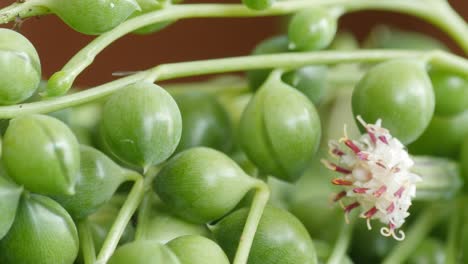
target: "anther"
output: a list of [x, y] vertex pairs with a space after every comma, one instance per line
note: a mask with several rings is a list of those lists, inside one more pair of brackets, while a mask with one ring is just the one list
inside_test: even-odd
[[321, 160], [321, 161], [324, 166], [325, 166], [329, 169], [343, 174], [348, 174], [352, 173], [352, 171], [345, 168], [339, 166], [324, 159]]
[[357, 154], [362, 151], [360, 149], [357, 145], [355, 145], [353, 141], [349, 139], [345, 139], [344, 141], [345, 145], [349, 147], [355, 154]]
[[403, 192], [404, 192], [405, 189], [402, 185], [394, 194], [395, 197], [401, 198]]
[[390, 214], [394, 211], [395, 207], [395, 206], [393, 202], [391, 202], [391, 203], [387, 208], [386, 210], [388, 214]]
[[342, 191], [336, 195], [333, 199], [333, 202], [337, 202], [338, 201], [344, 197], [346, 196], [346, 191]]
[[354, 193], [358, 193], [360, 194], [367, 193], [365, 192], [370, 189], [367, 188], [354, 188], [353, 191]]
[[374, 196], [378, 198], [387, 190], [387, 187], [384, 185], [383, 185], [373, 193]]
[[353, 184], [353, 182], [346, 180], [338, 178], [332, 180], [332, 184], [337, 185], [349, 186]]
[[378, 137], [379, 139], [379, 140], [388, 145], [388, 141], [386, 137], [383, 135], [382, 135]]

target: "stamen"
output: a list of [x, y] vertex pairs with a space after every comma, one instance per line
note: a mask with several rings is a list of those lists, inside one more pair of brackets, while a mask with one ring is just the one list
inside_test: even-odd
[[386, 137], [383, 135], [382, 135], [378, 137], [380, 141], [381, 141], [387, 145], [388, 145], [388, 141]]
[[375, 134], [369, 129], [367, 129], [368, 134], [373, 144], [376, 144], [377, 140]]
[[342, 191], [336, 195], [333, 200], [333, 202], [336, 202], [340, 200], [341, 199], [346, 196], [346, 191]]
[[343, 174], [351, 174], [352, 172], [352, 171], [345, 168], [339, 166], [335, 164], [328, 161], [329, 160], [322, 159], [321, 161], [324, 166], [325, 166], [329, 169]]
[[359, 202], [355, 202], [351, 204], [346, 206], [344, 209], [345, 211], [345, 213], [350, 213], [352, 210], [360, 205]]
[[359, 159], [366, 161], [370, 160], [369, 159], [369, 153], [365, 152], [361, 152], [363, 151], [360, 152], [355, 155], [357, 155]]
[[401, 198], [402, 194], [405, 189], [404, 186], [401, 186], [394, 194], [395, 197]]
[[344, 207], [345, 214], [344, 215], [345, 217], [345, 221], [348, 225], [350, 223], [348, 215], [352, 210], [360, 205], [358, 202], [355, 202], [351, 204]]
[[380, 160], [376, 162], [375, 163], [375, 164], [384, 169], [386, 169], [386, 167], [384, 163], [382, 163], [384, 162]]
[[387, 208], [386, 210], [388, 214], [390, 214], [394, 211], [395, 207], [395, 206], [393, 202], [391, 202], [391, 203]]
[[360, 149], [357, 145], [355, 145], [353, 141], [349, 139], [345, 139], [344, 141], [345, 145], [349, 147], [355, 154], [357, 154], [362, 151]]
[[354, 188], [353, 191], [355, 193], [360, 193], [358, 194], [366, 193], [367, 190], [369, 190], [369, 188]]
[[377, 209], [375, 206], [373, 207], [366, 212], [364, 213], [364, 217], [366, 218], [370, 218], [369, 219], [374, 215], [376, 214], [378, 210]]
[[340, 157], [344, 155], [345, 153], [339, 149], [337, 148], [335, 148], [331, 150], [332, 151], [330, 152], [336, 156]]
[[373, 195], [378, 198], [379, 197], [384, 193], [387, 189], [386, 185], [382, 185], [379, 189], [374, 192]]
[[340, 185], [349, 186], [353, 184], [353, 182], [339, 178], [334, 179], [332, 180], [332, 184], [336, 185]]

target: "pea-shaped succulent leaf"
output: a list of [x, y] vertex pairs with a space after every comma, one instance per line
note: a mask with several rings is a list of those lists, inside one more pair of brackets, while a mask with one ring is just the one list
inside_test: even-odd
[[327, 47], [332, 41], [337, 31], [337, 18], [328, 10], [320, 8], [313, 8], [300, 11], [293, 16], [288, 27], [289, 47], [294, 50], [306, 51], [309, 50], [318, 50]]
[[112, 29], [124, 21], [134, 12], [141, 9], [136, 1], [134, 0], [69, 0], [65, 1], [52, 1], [49, 8], [67, 24], [76, 31], [86, 34], [95, 35], [103, 33]]
[[443, 43], [438, 40], [431, 37], [418, 32], [404, 31], [394, 28], [386, 26], [380, 25], [373, 29], [367, 38], [364, 42], [364, 46], [368, 48], [385, 49], [403, 49], [426, 50], [436, 50], [434, 49], [449, 50]]
[[[136, 0], [141, 9], [141, 10], [136, 11], [128, 18], [131, 18], [154, 11], [164, 8], [164, 4], [163, 3], [161, 3], [165, 1], [151, 0]], [[133, 32], [133, 33], [138, 34], [148, 34], [156, 32], [164, 28], [172, 23], [172, 21], [165, 21], [167, 22], [162, 22], [149, 25], [138, 29], [134, 31]]]
[[62, 122], [54, 118], [43, 115], [29, 115], [25, 116], [21, 116], [11, 120], [8, 128], [5, 134], [3, 144], [3, 161], [9, 176], [17, 183], [24, 186], [29, 191], [46, 194], [65, 194], [69, 195], [74, 193], [75, 186], [79, 171], [80, 161], [79, 145], [77, 140], [69, 128]]
[[[91, 232], [96, 252], [99, 252], [109, 232], [111, 227], [115, 221], [121, 207], [121, 203], [113, 201], [116, 199], [113, 199], [101, 207], [100, 207], [98, 211], [88, 217]], [[120, 239], [119, 244], [123, 244], [133, 240], [135, 232], [134, 228], [131, 223], [128, 223]]]
[[467, 78], [447, 70], [434, 68], [429, 71], [429, 75], [431, 79], [434, 90], [436, 103], [435, 108], [435, 113], [439, 115], [456, 115], [468, 109], [468, 82]]
[[154, 84], [146, 82], [141, 82], [129, 86], [118, 92], [114, 93], [104, 106], [102, 126], [102, 133], [103, 139], [111, 151], [122, 160], [131, 164], [144, 168], [161, 163], [165, 160], [173, 153], [177, 146], [181, 137], [182, 123], [180, 112], [176, 103], [170, 95], [160, 87]]
[[76, 191], [74, 195], [68, 195], [54, 196], [54, 199], [60, 203], [70, 214], [75, 219], [83, 218], [96, 211], [102, 205], [110, 199], [120, 184], [126, 180], [126, 176], [129, 172], [121, 168], [105, 155], [99, 151], [93, 148], [85, 146], [81, 146], [80, 151], [81, 157], [80, 172], [75, 189]]
[[321, 127], [319, 117], [315, 108], [308, 98], [301, 93], [280, 80], [279, 74], [273, 72], [271, 77], [267, 80], [249, 103], [242, 116], [240, 124], [239, 138], [242, 149], [261, 171], [287, 181], [295, 181], [303, 172], [310, 162], [319, 146], [321, 133]]
[[237, 164], [224, 154], [215, 150], [203, 147], [198, 147], [189, 149], [180, 153], [167, 162], [158, 175], [154, 185], [154, 189], [163, 202], [173, 209], [176, 214], [189, 221], [197, 223], [206, 223], [218, 219], [233, 209], [246, 193], [250, 189], [256, 184], [254, 179], [247, 176]]
[[0, 213], [1, 211], [0, 218], [0, 240], [5, 236], [12, 225], [15, 218], [16, 213], [18, 205], [23, 189], [15, 184], [1, 174], [0, 179]]
[[421, 136], [415, 141], [408, 146], [411, 154], [416, 155], [430, 155], [455, 158], [458, 157], [461, 145], [466, 135], [468, 135], [468, 109], [466, 111], [453, 116], [444, 116], [434, 115], [429, 125]]
[[391, 60], [377, 65], [370, 69], [358, 83], [353, 91], [352, 102], [353, 114], [362, 116], [363, 120], [369, 123], [375, 123], [378, 119], [382, 119], [382, 126], [388, 129], [393, 136], [397, 138], [404, 144], [410, 143], [417, 139], [424, 131], [427, 127], [433, 115], [435, 103], [434, 94], [429, 78], [423, 64], [417, 61], [411, 60]]
[[268, 8], [274, 4], [275, 0], [242, 0], [242, 1], [248, 8], [256, 10], [263, 10]]
[[205, 146], [223, 151], [227, 151], [231, 145], [231, 126], [229, 117], [225, 110], [215, 97], [207, 93], [193, 91], [179, 94], [174, 97], [180, 110], [182, 118], [182, 134], [176, 153], [192, 147], [201, 146]]
[[0, 105], [5, 105], [14, 104], [23, 101], [32, 96], [39, 85], [41, 78], [41, 69], [39, 57], [33, 45], [23, 36], [15, 31], [7, 29], [0, 28]]
[[173, 214], [173, 212], [154, 195], [151, 200], [151, 209], [148, 214], [147, 220], [144, 224], [144, 232], [142, 238], [143, 239], [153, 240], [162, 243], [166, 243], [178, 237], [189, 235], [196, 235], [209, 236], [209, 232], [205, 225], [192, 223], [182, 219]]
[[124, 245], [118, 248], [107, 263], [110, 264], [126, 264], [130, 263], [137, 264], [182, 264], [177, 257], [170, 248], [155, 241], [147, 240], [141, 240], [133, 242]]
[[[276, 53], [280, 53], [288, 51], [288, 47], [289, 41], [286, 35], [280, 35], [273, 37], [269, 38], [259, 43], [252, 52], [253, 55], [272, 54]], [[261, 70], [252, 70], [247, 72], [247, 76], [250, 88], [253, 90], [257, 90], [263, 83], [267, 78], [271, 71], [270, 69], [263, 69]]]
[[[308, 264], [317, 263], [317, 257], [313, 243], [307, 231], [300, 221], [291, 214], [285, 210], [272, 207], [266, 207], [264, 211], [254, 238], [248, 260], [248, 264], [271, 264], [275, 263], [290, 264], [298, 264], [296, 263]], [[248, 209], [246, 208], [234, 212], [224, 218], [212, 229], [217, 242], [224, 250], [231, 260], [235, 254], [248, 213]]]
[[445, 254], [444, 245], [439, 241], [435, 239], [431, 238], [427, 238], [422, 241], [414, 252], [410, 256], [407, 263], [410, 264], [441, 264], [446, 263], [446, 258]]
[[201, 236], [191, 235], [187, 235], [175, 239], [166, 244], [175, 254], [178, 258], [181, 264], [203, 264], [207, 263], [207, 261], [211, 264], [229, 264], [229, 260], [221, 248], [216, 243], [209, 239]]
[[29, 264], [48, 264], [52, 263], [57, 264], [68, 264], [73, 263], [78, 253], [79, 246], [77, 230], [71, 218], [65, 210], [57, 203], [48, 197], [32, 194], [26, 194], [22, 196], [16, 217], [13, 225], [8, 233], [0, 242], [0, 262], [6, 264], [14, 263]]
[[285, 74], [283, 77], [284, 81], [301, 92], [315, 104], [319, 104], [323, 98], [326, 92], [327, 84], [326, 75], [327, 77], [327, 67], [323, 66], [306, 66], [290, 72]]

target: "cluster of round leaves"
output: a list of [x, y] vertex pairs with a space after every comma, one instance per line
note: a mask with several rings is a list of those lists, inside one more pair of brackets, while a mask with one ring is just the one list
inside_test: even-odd
[[[196, 225], [185, 230], [201, 230], [197, 225], [210, 223], [223, 218], [236, 208], [247, 192], [264, 183], [247, 175], [236, 163], [223, 153], [213, 149], [230, 150], [230, 117], [213, 96], [202, 92], [181, 93], [175, 96], [176, 100], [158, 85], [142, 82], [124, 88], [110, 97], [102, 108], [96, 137], [107, 154], [125, 166], [142, 170], [165, 163], [154, 182], [154, 190], [164, 203], [178, 216], [183, 226]], [[29, 263], [33, 261], [61, 263], [72, 263], [78, 254], [78, 237], [74, 221], [85, 219], [96, 219], [92, 227], [97, 250], [103, 242], [102, 234], [108, 231], [110, 221], [115, 215], [115, 209], [97, 210], [110, 200], [119, 186], [124, 182], [133, 179], [136, 172], [121, 167], [100, 151], [88, 146], [80, 145], [71, 128], [56, 118], [45, 115], [26, 115], [12, 119], [4, 135], [2, 159], [6, 174], [1, 186], [9, 190], [4, 193], [8, 204], [3, 205], [8, 214], [5, 221], [1, 223], [3, 238], [0, 243], [2, 263]], [[172, 240], [152, 242], [137, 241], [126, 245], [116, 251], [109, 263], [124, 263], [138, 255], [138, 261], [148, 263], [154, 259], [174, 259], [175, 263], [192, 263], [198, 259], [202, 264], [208, 257], [218, 263], [227, 263], [233, 256], [232, 251], [227, 258], [217, 244], [199, 235]], [[278, 229], [290, 228], [295, 235], [279, 243], [276, 236], [255, 240], [252, 248], [261, 252], [272, 250], [282, 250], [285, 263], [293, 263], [298, 257], [314, 264], [316, 259], [312, 241], [304, 228], [295, 217], [281, 209], [265, 209], [268, 213], [264, 215], [268, 220], [261, 220], [259, 227], [262, 232], [275, 234]], [[303, 135], [308, 143], [302, 152], [311, 157], [316, 150], [320, 133], [320, 123], [313, 104], [303, 95], [276, 78], [266, 84], [273, 93], [269, 96], [260, 94], [268, 88], [259, 90], [259, 98], [252, 100], [251, 107], [256, 107], [258, 100], [265, 101], [286, 96], [302, 102], [287, 115], [269, 118], [272, 126], [280, 126], [297, 112], [307, 110], [307, 118], [297, 128], [291, 127], [283, 133]], [[305, 165], [306, 158], [277, 175], [290, 181], [294, 180]], [[241, 233], [231, 233], [231, 240], [223, 235], [222, 249], [236, 248]], [[158, 220], [152, 220], [152, 233], [159, 233]], [[238, 230], [242, 230], [246, 219], [238, 219]], [[280, 151], [287, 146], [279, 146], [264, 151]], [[253, 257], [251, 263], [260, 263], [261, 258]], [[182, 134], [183, 124], [191, 133]], [[223, 224], [213, 229], [223, 232]], [[60, 253], [55, 253], [49, 248], [60, 248]], [[279, 107], [286, 111], [289, 106], [285, 104]], [[269, 109], [262, 109], [263, 115], [268, 114]], [[245, 133], [243, 141], [247, 141], [250, 136]], [[170, 159], [177, 148], [179, 153]], [[27, 254], [23, 253], [30, 248], [35, 248]], [[27, 238], [28, 243], [23, 243], [21, 238]], [[41, 247], [34, 246], [40, 240]], [[196, 147], [203, 145], [212, 147]]]

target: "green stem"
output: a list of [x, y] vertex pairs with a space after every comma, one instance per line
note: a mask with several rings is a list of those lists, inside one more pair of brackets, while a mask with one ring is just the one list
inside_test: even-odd
[[[288, 53], [268, 55], [247, 56], [228, 58], [175, 63], [159, 65], [146, 71], [142, 71], [99, 86], [72, 94], [43, 101], [0, 107], [0, 118], [11, 118], [18, 115], [38, 113], [46, 113], [56, 111], [65, 108], [82, 104], [103, 98], [118, 90], [123, 88], [128, 85], [141, 81], [148, 81], [153, 82], [156, 80], [161, 81], [183, 77], [216, 73], [280, 67], [285, 68], [295, 68], [313, 64], [330, 64], [360, 62], [377, 62], [397, 58], [418, 58], [428, 54], [420, 51], [370, 50], [360, 50], [362, 51], [345, 52], [329, 51], [297, 53]], [[465, 62], [463, 69], [468, 73], [468, 62]]]
[[332, 252], [327, 262], [327, 264], [338, 264], [343, 263], [344, 258], [346, 254], [346, 252], [349, 246], [352, 235], [352, 232], [354, 224], [354, 220], [353, 219], [352, 223], [347, 224], [349, 223], [344, 222], [341, 229], [339, 236], [335, 244]]
[[145, 239], [146, 229], [149, 213], [151, 209], [151, 200], [150, 193], [146, 193], [138, 211], [138, 222], [136, 227], [135, 236], [135, 240], [141, 240]]
[[410, 229], [407, 234], [405, 240], [396, 245], [387, 257], [383, 260], [382, 264], [395, 264], [404, 263], [407, 259], [417, 248], [423, 240], [431, 230], [446, 213], [446, 208], [442, 205], [438, 204], [436, 205], [430, 205], [430, 207], [425, 209], [418, 217], [416, 221], [411, 225]]
[[144, 180], [140, 175], [135, 181], [133, 186], [127, 198], [115, 220], [110, 230], [108, 235], [105, 240], [97, 258], [96, 264], [105, 264], [109, 259], [112, 255], [126, 227], [132, 216], [137, 209], [140, 203], [143, 198], [145, 189], [144, 186]]
[[98, 86], [76, 93], [43, 101], [0, 107], [0, 119], [11, 118], [19, 115], [51, 112], [97, 100], [105, 97], [131, 84], [144, 80], [153, 82], [198, 75], [268, 68], [295, 68], [313, 64], [330, 64], [360, 62], [376, 62], [399, 58], [425, 59], [436, 64], [442, 64], [455, 68], [460, 72], [468, 75], [468, 61], [446, 52], [434, 52], [384, 50], [362, 50], [358, 51], [329, 51], [264, 55], [248, 56], [165, 64]]
[[450, 215], [450, 220], [448, 232], [447, 242], [445, 250], [445, 254], [446, 258], [445, 260], [445, 264], [452, 264], [461, 263], [459, 258], [461, 250], [461, 246], [463, 238], [463, 232], [464, 218], [463, 220], [464, 214], [464, 201], [463, 197], [459, 197], [454, 204], [452, 211]]
[[[356, 0], [352, 1], [346, 0], [297, 0], [277, 2], [273, 7], [263, 11], [253, 11], [242, 5], [232, 4], [192, 4], [176, 5], [139, 16], [128, 20], [112, 30], [101, 35], [95, 39], [74, 56], [60, 71], [52, 75], [46, 89], [46, 93], [49, 97], [63, 94], [70, 89], [77, 76], [94, 61], [95, 57], [110, 44], [121, 37], [137, 29], [151, 24], [188, 18], [211, 17], [252, 17], [290, 14], [306, 8], [321, 6], [342, 10], [340, 13], [370, 9], [394, 11], [410, 14], [436, 24], [453, 36], [458, 43], [468, 52], [468, 34], [458, 34], [468, 32], [468, 27], [454, 11], [448, 6], [442, 9], [436, 8], [432, 5], [422, 1], [392, 0]], [[446, 15], [450, 12], [451, 19], [441, 19], [441, 15]], [[454, 32], [453, 28], [459, 29]]]
[[233, 264], [246, 264], [255, 235], [256, 231], [265, 207], [268, 201], [270, 193], [268, 186], [263, 181], [259, 181], [256, 185], [257, 190], [253, 199], [251, 207], [244, 227], [236, 253], [234, 259]]
[[152, 182], [156, 176], [159, 171], [159, 167], [151, 167], [145, 172], [144, 179], [144, 185], [145, 191], [144, 197], [139, 209], [138, 214], [138, 221], [135, 234], [135, 240], [141, 240], [145, 238], [146, 230], [152, 205], [151, 195], [151, 186]]
[[89, 225], [89, 223], [87, 219], [85, 219], [78, 222], [78, 226], [79, 238], [82, 252], [84, 261], [84, 264], [94, 264], [96, 260], [96, 255], [94, 243]]
[[13, 21], [17, 18], [22, 18], [22, 19], [34, 16], [44, 15], [49, 13], [51, 11], [47, 7], [50, 0], [28, 0], [22, 3], [16, 2], [4, 8], [0, 9], [0, 24], [4, 24]]

